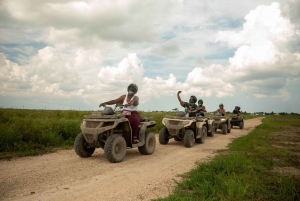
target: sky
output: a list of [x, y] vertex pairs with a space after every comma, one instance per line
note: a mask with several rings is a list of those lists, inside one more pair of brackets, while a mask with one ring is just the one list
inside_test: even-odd
[[232, 111], [235, 106], [240, 106], [242, 111], [251, 112], [300, 112], [300, 0], [281, 0], [277, 1], [263, 0], [200, 0], [142, 0], [90, 0], [84, 1], [62, 0], [0, 0], [0, 107], [5, 108], [70, 110], [99, 110], [99, 104], [116, 98], [127, 93], [127, 86], [131, 83], [136, 83], [139, 87], [137, 95], [140, 99], [139, 110], [148, 111], [170, 111], [176, 108], [183, 112], [177, 98], [177, 91], [181, 91], [181, 99], [187, 102], [192, 94], [203, 101], [207, 111], [215, 111], [222, 102], [226, 111]]

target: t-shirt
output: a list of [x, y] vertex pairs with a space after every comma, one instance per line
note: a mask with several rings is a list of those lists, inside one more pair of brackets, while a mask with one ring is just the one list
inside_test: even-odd
[[236, 110], [233, 110], [233, 114], [239, 114], [240, 112]]
[[184, 102], [184, 107], [186, 108], [187, 112], [193, 112], [191, 111], [195, 112], [197, 108], [197, 105], [194, 103], [192, 103]]

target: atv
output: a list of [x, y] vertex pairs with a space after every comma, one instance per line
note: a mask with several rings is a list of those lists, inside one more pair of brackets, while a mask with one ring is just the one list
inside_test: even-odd
[[168, 143], [170, 138], [174, 138], [175, 141], [184, 141], [184, 146], [188, 148], [192, 147], [194, 145], [194, 141], [200, 144], [204, 143], [207, 135], [212, 137], [215, 131], [213, 122], [215, 120], [211, 120], [199, 114], [193, 117], [189, 117], [186, 112], [178, 112], [177, 116], [167, 116], [163, 118], [162, 122], [165, 126], [160, 130], [159, 135], [159, 140], [160, 144], [164, 145]]
[[241, 129], [245, 128], [244, 127], [244, 121], [243, 117], [239, 116], [241, 115], [233, 114], [231, 118], [231, 123], [230, 121], [231, 125], [231, 129], [233, 126], [237, 126]]
[[222, 116], [220, 113], [216, 113], [216, 115], [210, 117], [211, 120], [214, 120], [214, 125], [215, 131], [216, 133], [217, 129], [221, 129], [223, 134], [226, 134], [231, 132], [231, 118], [226, 116]]
[[155, 126], [156, 122], [151, 120], [151, 118], [147, 117], [142, 117], [139, 126], [139, 143], [134, 144], [132, 141], [132, 132], [131, 127], [129, 121], [121, 112], [122, 106], [116, 104], [114, 110], [110, 107], [105, 107], [103, 111], [93, 112], [89, 115], [85, 115], [83, 119], [80, 127], [82, 132], [78, 134], [74, 142], [74, 147], [76, 154], [82, 157], [90, 157], [94, 152], [96, 148], [100, 148], [104, 149], [104, 154], [107, 160], [113, 163], [117, 163], [122, 161], [125, 157], [127, 148], [133, 148], [138, 147], [139, 152], [144, 155], [148, 155], [152, 154], [155, 150], [156, 146], [156, 140], [155, 136], [152, 132], [148, 132], [147, 129]]

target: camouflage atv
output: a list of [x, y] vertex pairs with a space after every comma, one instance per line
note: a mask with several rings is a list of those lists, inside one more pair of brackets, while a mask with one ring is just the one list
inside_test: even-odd
[[201, 144], [204, 143], [207, 135], [212, 137], [215, 131], [213, 121], [205, 117], [198, 115], [194, 117], [187, 117], [184, 112], [178, 112], [178, 116], [167, 116], [163, 118], [162, 122], [165, 126], [160, 130], [159, 135], [159, 142], [164, 145], [168, 143], [170, 138], [174, 138], [175, 141], [184, 141], [184, 146], [189, 148], [194, 145], [194, 141]]
[[243, 117], [240, 116], [236, 114], [233, 114], [231, 118], [231, 123], [230, 121], [231, 125], [231, 129], [233, 126], [237, 126], [241, 129], [245, 128], [244, 127], [244, 121]]
[[216, 133], [217, 129], [221, 129], [223, 134], [226, 134], [231, 132], [231, 118], [226, 116], [223, 116], [219, 113], [218, 113], [215, 115], [210, 117], [210, 119], [214, 120], [214, 125], [215, 131]]
[[132, 143], [132, 132], [130, 124], [127, 118], [122, 114], [120, 112], [121, 107], [116, 105], [114, 110], [110, 107], [105, 107], [102, 112], [94, 112], [90, 115], [85, 115], [80, 127], [82, 132], [76, 137], [74, 144], [74, 148], [76, 153], [81, 157], [90, 157], [94, 152], [96, 148], [100, 148], [104, 149], [104, 154], [107, 160], [113, 163], [121, 162], [124, 158], [126, 153], [126, 148], [133, 148], [137, 147], [141, 154], [146, 155], [150, 155], [155, 151], [156, 145], [156, 140], [155, 136], [152, 132], [148, 132], [146, 128], [154, 127], [156, 124], [156, 122], [151, 120], [151, 118], [143, 117], [140, 122], [139, 137], [139, 143], [135, 144]]

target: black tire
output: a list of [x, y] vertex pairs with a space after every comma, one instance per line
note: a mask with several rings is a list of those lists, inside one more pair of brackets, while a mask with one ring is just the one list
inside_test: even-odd
[[217, 128], [215, 128], [215, 133], [217, 130]]
[[144, 155], [150, 155], [155, 151], [156, 145], [156, 139], [154, 134], [152, 133], [150, 133], [146, 131], [145, 134], [145, 144], [142, 146], [138, 147], [140, 153]]
[[242, 129], [244, 128], [244, 122], [240, 122], [239, 124], [239, 128]]
[[227, 133], [230, 133], [231, 131], [231, 126], [229, 126], [227, 130]]
[[215, 132], [215, 129], [213, 123], [212, 125], [211, 132], [208, 132], [208, 136], [211, 137], [213, 137]]
[[222, 132], [225, 136], [227, 133], [228, 128], [227, 130], [227, 124], [222, 124]]
[[90, 156], [94, 153], [95, 149], [94, 147], [89, 147], [88, 144], [85, 139], [82, 133], [80, 133], [80, 135], [79, 133], [75, 139], [74, 144], [74, 149], [77, 155], [84, 158], [87, 157], [92, 157]]
[[182, 139], [176, 136], [174, 136], [174, 140], [177, 141], [182, 141]]
[[169, 138], [169, 136], [168, 131], [166, 127], [163, 127], [159, 132], [159, 143], [164, 145], [167, 144], [168, 144]]
[[203, 144], [205, 141], [207, 134], [207, 129], [204, 125], [202, 128], [202, 130], [201, 137], [197, 139], [195, 139], [196, 143]]
[[127, 147], [125, 139], [120, 135], [116, 134], [115, 134], [113, 135], [112, 135], [107, 139], [105, 143], [104, 150], [105, 156], [107, 160], [113, 163], [117, 163], [122, 161], [124, 158], [126, 154], [126, 151]]
[[194, 139], [194, 132], [191, 130], [185, 130], [184, 139], [184, 143], [185, 147], [189, 148], [193, 146], [195, 140]]

